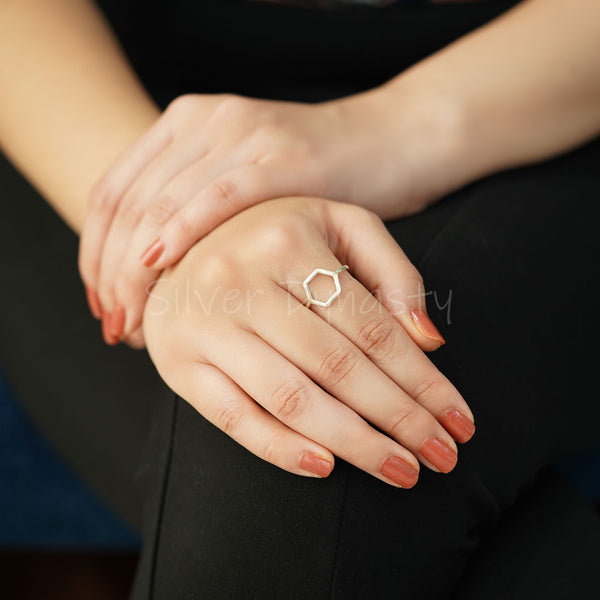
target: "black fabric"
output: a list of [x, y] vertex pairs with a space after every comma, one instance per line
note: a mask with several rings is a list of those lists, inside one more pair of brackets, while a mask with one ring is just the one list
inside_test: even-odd
[[219, 92], [227, 91], [264, 97], [316, 100], [321, 98], [325, 89], [332, 95], [340, 95], [379, 84], [391, 78], [407, 67], [516, 4], [518, 0], [497, 0], [493, 2], [430, 6], [393, 6], [377, 10], [362, 6], [329, 11], [235, 0], [204, 0], [197, 2], [186, 0], [129, 0], [126, 4], [118, 0], [102, 0], [98, 3], [104, 7], [137, 71], [151, 89], [168, 90], [172, 94], [184, 91]]
[[[600, 181], [594, 167], [600, 157], [600, 142], [553, 163], [492, 177], [458, 193], [421, 216], [388, 224], [392, 233], [413, 258], [442, 305], [452, 290], [451, 325], [433, 301], [429, 310], [449, 343], [432, 358], [459, 386], [477, 417], [478, 430], [475, 438], [461, 449], [459, 463], [453, 474], [442, 476], [423, 470], [417, 489], [405, 493], [382, 483], [338, 459], [333, 473], [326, 481], [301, 480], [255, 458], [179, 400], [175, 419], [172, 451], [155, 564], [154, 596], [212, 598], [395, 598], [400, 590], [406, 599], [447, 598], [459, 584], [470, 559], [482, 540], [489, 540], [502, 530], [502, 515], [538, 486], [536, 481], [558, 457], [599, 444], [600, 407], [595, 389], [591, 347], [598, 330], [588, 319], [598, 291], [593, 265], [599, 249], [592, 218], [600, 189]], [[590, 563], [600, 543], [600, 524], [593, 512], [578, 508], [574, 512], [586, 523], [582, 540], [552, 522], [550, 510], [542, 511], [527, 530], [520, 526], [507, 554], [507, 568], [528, 560], [529, 546], [518, 542], [545, 530], [548, 536], [533, 544], [540, 554], [568, 558], [560, 571], [544, 570], [544, 577], [568, 579], [576, 598], [596, 598], [600, 589]], [[542, 562], [532, 571], [508, 571], [504, 599], [511, 588], [535, 598]], [[556, 592], [543, 598], [563, 598], [563, 587], [544, 586]], [[577, 199], [577, 210], [567, 207], [564, 195]], [[488, 580], [476, 569], [477, 581]], [[558, 507], [563, 491], [556, 490]]]
[[[476, 438], [460, 449], [459, 465], [450, 476], [422, 470], [421, 482], [412, 491], [394, 489], [340, 460], [330, 478], [318, 480], [293, 476], [251, 455], [164, 388], [144, 353], [103, 347], [97, 323], [88, 316], [76, 269], [77, 239], [5, 162], [0, 162], [1, 217], [0, 222], [0, 362], [36, 423], [74, 468], [134, 526], [139, 527], [144, 508], [144, 547], [134, 594], [135, 600], [283, 598], [288, 599], [402, 598], [413, 599], [564, 598], [568, 588], [571, 597], [596, 599], [600, 594], [592, 562], [600, 543], [600, 522], [583, 500], [549, 469], [556, 459], [600, 444], [600, 406], [594, 381], [593, 346], [599, 333], [594, 314], [599, 290], [596, 263], [600, 243], [593, 218], [600, 193], [600, 140], [552, 162], [490, 177], [448, 197], [421, 215], [388, 223], [391, 232], [420, 269], [430, 291], [429, 312], [449, 343], [431, 357], [462, 391], [477, 417]], [[497, 13], [499, 3], [377, 11], [382, 17], [357, 9], [338, 14], [278, 6], [212, 2], [139, 6], [117, 15], [111, 2], [107, 9], [154, 94], [162, 103], [185, 91], [238, 91], [260, 96], [317, 100], [358, 90], [389, 75]], [[157, 17], [169, 26], [157, 37]], [[451, 292], [450, 310], [437, 308], [447, 302]]]
[[0, 363], [10, 382], [23, 400], [30, 414], [60, 453], [137, 530], [141, 525], [142, 483], [145, 470], [141, 463], [150, 425], [153, 407], [166, 390], [147, 357], [124, 347], [109, 349], [101, 340], [98, 323], [89, 317], [82, 285], [77, 274], [77, 238], [48, 207], [37, 193], [13, 171], [4, 158], [0, 155], [0, 203], [2, 210], [0, 221], [0, 303]]
[[518, 600], [596, 598], [600, 597], [600, 584], [598, 576], [598, 519], [591, 506], [587, 505], [553, 472], [545, 472], [515, 506], [504, 514], [494, 533], [483, 540], [468, 567], [456, 592], [452, 597], [456, 600]]

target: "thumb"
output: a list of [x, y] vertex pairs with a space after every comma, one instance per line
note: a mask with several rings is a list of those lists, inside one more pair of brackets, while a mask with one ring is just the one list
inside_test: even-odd
[[328, 202], [328, 227], [335, 235], [336, 247], [331, 249], [339, 260], [350, 265], [353, 274], [400, 323], [422, 350], [431, 351], [439, 348], [445, 341], [428, 315], [426, 305], [426, 293], [421, 275], [388, 231], [378, 216], [358, 206], [335, 202]]

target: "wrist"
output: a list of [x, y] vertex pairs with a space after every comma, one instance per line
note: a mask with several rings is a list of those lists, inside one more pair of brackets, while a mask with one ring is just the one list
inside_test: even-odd
[[432, 85], [423, 85], [409, 77], [401, 76], [369, 92], [374, 108], [381, 117], [381, 148], [387, 157], [382, 157], [394, 174], [394, 188], [382, 197], [383, 205], [376, 211], [384, 218], [392, 218], [420, 212], [429, 205], [470, 180], [473, 163], [468, 157], [467, 123], [461, 103], [450, 95], [444, 95]]
[[344, 137], [335, 143], [336, 152], [329, 162], [337, 163], [329, 170], [333, 173], [339, 172], [337, 179], [346, 183], [341, 189], [335, 188], [335, 197], [360, 205], [374, 212], [384, 219], [397, 218], [420, 212], [430, 204], [468, 181], [469, 164], [465, 152], [465, 121], [459, 104], [436, 92], [434, 86], [421, 83], [403, 74], [393, 80], [379, 87], [347, 97], [325, 103], [343, 122]]

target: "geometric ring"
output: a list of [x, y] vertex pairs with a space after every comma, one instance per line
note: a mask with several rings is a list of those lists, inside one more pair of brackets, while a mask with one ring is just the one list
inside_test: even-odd
[[[348, 265], [343, 265], [334, 271], [318, 268], [312, 271], [312, 273], [304, 280], [303, 285], [307, 299], [307, 307], [309, 307], [313, 304], [323, 307], [327, 307], [341, 294], [341, 288], [339, 280], [339, 274], [344, 270], [349, 269]], [[319, 274], [320, 274], [332, 277], [336, 289], [328, 299], [327, 301], [321, 301], [314, 298], [309, 287], [309, 283]]]

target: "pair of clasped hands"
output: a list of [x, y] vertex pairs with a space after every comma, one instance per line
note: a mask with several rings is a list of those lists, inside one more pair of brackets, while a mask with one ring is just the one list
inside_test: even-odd
[[[92, 190], [80, 248], [80, 269], [93, 315], [101, 320], [105, 341], [147, 348], [163, 380], [203, 416], [257, 456], [289, 472], [304, 476], [325, 477], [333, 470], [335, 455], [389, 484], [410, 489], [418, 480], [420, 463], [443, 474], [453, 470], [457, 460], [456, 442], [466, 443], [474, 433], [473, 416], [462, 396], [425, 355], [445, 342], [425, 312], [422, 279], [377, 215], [410, 214], [425, 208], [414, 202], [399, 207], [402, 185], [393, 132], [377, 94], [364, 94], [317, 104], [266, 101], [230, 95], [188, 95], [177, 98], [147, 132], [119, 158]], [[334, 271], [344, 264], [350, 268], [339, 273], [341, 293], [328, 307], [307, 304], [303, 282], [316, 267]], [[332, 294], [333, 278], [320, 274], [309, 285], [314, 298], [326, 299]]]

